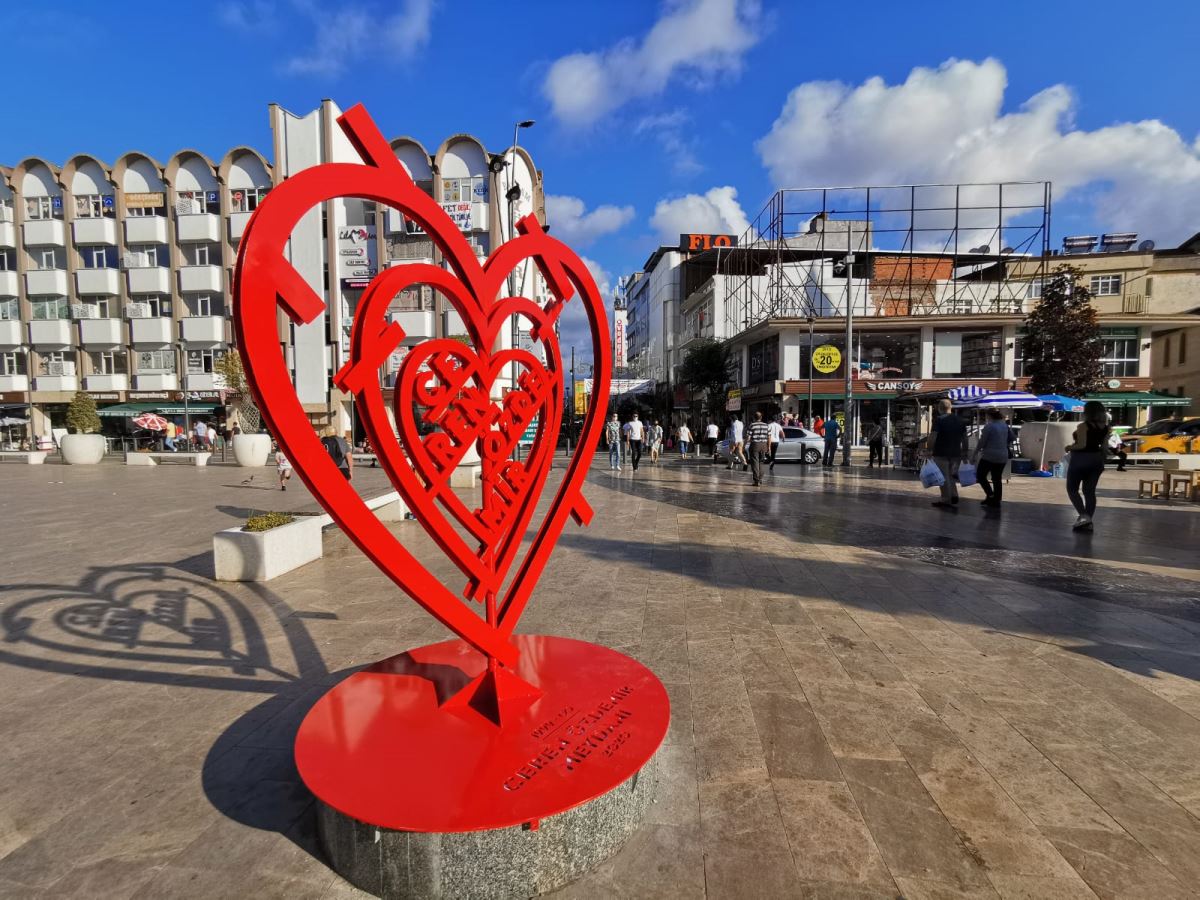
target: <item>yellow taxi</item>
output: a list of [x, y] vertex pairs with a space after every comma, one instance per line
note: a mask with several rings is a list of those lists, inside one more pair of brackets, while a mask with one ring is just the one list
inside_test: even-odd
[[1176, 421], [1162, 420], [1152, 424], [1160, 427], [1141, 429], [1142, 433], [1128, 433], [1123, 438], [1127, 450], [1140, 453], [1200, 453], [1200, 418]]

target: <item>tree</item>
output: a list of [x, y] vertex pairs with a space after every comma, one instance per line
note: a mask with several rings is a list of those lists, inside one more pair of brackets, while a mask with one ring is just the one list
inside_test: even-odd
[[101, 425], [94, 398], [86, 392], [78, 391], [74, 396], [68, 407], [66, 415], [66, 424], [73, 433], [80, 434], [87, 434], [99, 431]]
[[231, 349], [214, 362], [214, 371], [224, 382], [225, 388], [235, 393], [238, 397], [234, 402], [234, 407], [237, 412], [238, 421], [243, 431], [249, 433], [259, 432], [261, 425], [261, 415], [251, 394], [239, 353], [236, 349]]
[[733, 379], [737, 363], [729, 346], [711, 339], [703, 339], [690, 346], [679, 369], [679, 381], [693, 391], [701, 390], [705, 393], [710, 413], [724, 409], [726, 385]]
[[1036, 394], [1056, 393], [1080, 398], [1101, 387], [1103, 344], [1096, 311], [1091, 302], [1091, 293], [1080, 280], [1080, 270], [1063, 265], [1043, 286], [1041, 299], [1027, 317], [1021, 339], [1025, 374], [1030, 378], [1029, 389]]

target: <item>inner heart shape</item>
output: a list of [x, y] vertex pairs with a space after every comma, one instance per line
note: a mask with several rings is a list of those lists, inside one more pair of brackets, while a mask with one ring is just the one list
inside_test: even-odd
[[[607, 405], [611, 355], [606, 314], [594, 280], [580, 258], [529, 216], [517, 223], [519, 235], [496, 249], [484, 264], [437, 203], [415, 185], [361, 105], [353, 107], [337, 120], [364, 162], [323, 164], [290, 176], [262, 201], [244, 230], [234, 277], [235, 323], [247, 379], [269, 427], [305, 483], [344, 531], [395, 583], [455, 633], [499, 664], [512, 667], [518, 656], [510, 637], [568, 516], [585, 525], [592, 513], [581, 492]], [[296, 395], [282, 348], [278, 323], [279, 308], [298, 325], [315, 321], [325, 312], [325, 302], [286, 260], [287, 241], [300, 218], [323, 202], [347, 196], [392, 206], [422, 228], [437, 245], [451, 269], [416, 263], [387, 269], [374, 278], [360, 301], [352, 328], [349, 361], [334, 377], [339, 387], [353, 394], [364, 427], [389, 478], [423, 527], [464, 574], [466, 587], [443, 585], [369, 510], [326, 453]], [[563, 374], [555, 323], [565, 304], [576, 297], [582, 302], [591, 329], [596, 370], [592, 402], [575, 452], [546, 514], [522, 555], [522, 545], [547, 480], [562, 416]], [[406, 336], [398, 324], [386, 322], [386, 307], [402, 288], [425, 283], [446, 297], [464, 320], [469, 344], [443, 338], [416, 346], [402, 363], [394, 391], [395, 436], [378, 376], [380, 366]], [[503, 295], [508, 273], [532, 260], [550, 290], [547, 303]], [[479, 453], [482, 501], [468, 504], [449, 487], [450, 474], [474, 452]], [[515, 316], [526, 320], [545, 360], [525, 350], [498, 348], [498, 339]], [[538, 433], [524, 459], [511, 458], [519, 436], [536, 420]], [[511, 371], [517, 380], [499, 397], [495, 390]]]

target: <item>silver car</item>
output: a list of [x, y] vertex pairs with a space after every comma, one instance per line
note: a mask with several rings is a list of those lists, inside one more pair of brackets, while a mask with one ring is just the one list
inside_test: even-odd
[[[777, 450], [776, 461], [781, 462], [797, 461], [809, 464], [815, 464], [821, 462], [824, 446], [824, 438], [816, 433], [799, 427], [785, 426], [783, 430], [783, 439]], [[728, 440], [722, 440], [717, 445], [716, 451], [718, 459], [728, 463], [730, 460]]]

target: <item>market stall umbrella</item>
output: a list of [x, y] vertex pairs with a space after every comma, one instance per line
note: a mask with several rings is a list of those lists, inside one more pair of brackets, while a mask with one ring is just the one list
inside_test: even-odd
[[159, 415], [152, 413], [146, 413], [132, 419], [133, 423], [141, 428], [154, 431], [165, 431], [169, 423], [167, 419]]
[[968, 385], [957, 388], [953, 388], [947, 391], [947, 397], [953, 402], [957, 404], [961, 402], [969, 401], [988, 396], [991, 392], [975, 385]]
[[1038, 395], [1038, 397], [1044, 407], [1055, 412], [1067, 412], [1069, 413], [1080, 412], [1084, 409], [1084, 401], [1058, 394]]
[[966, 409], [983, 409], [992, 408], [1015, 409], [1034, 409], [1043, 407], [1042, 400], [1036, 396], [1022, 391], [998, 391], [989, 393], [982, 397], [954, 404], [957, 408]]

